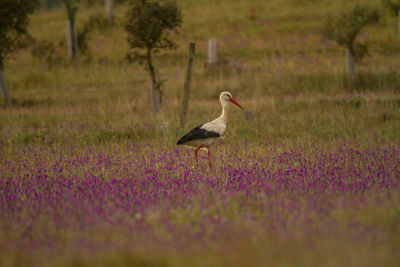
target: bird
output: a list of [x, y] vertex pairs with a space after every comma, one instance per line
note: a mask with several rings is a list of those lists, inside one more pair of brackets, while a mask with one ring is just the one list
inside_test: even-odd
[[209, 122], [200, 125], [194, 128], [181, 138], [177, 143], [177, 145], [183, 145], [188, 146], [194, 148], [196, 162], [198, 163], [198, 151], [201, 149], [206, 149], [208, 153], [208, 158], [210, 169], [212, 169], [211, 156], [209, 148], [215, 143], [215, 141], [223, 137], [227, 129], [228, 121], [228, 107], [230, 102], [242, 109], [244, 109], [232, 96], [230, 92], [225, 91], [220, 94], [219, 98], [222, 106], [222, 111], [221, 116]]

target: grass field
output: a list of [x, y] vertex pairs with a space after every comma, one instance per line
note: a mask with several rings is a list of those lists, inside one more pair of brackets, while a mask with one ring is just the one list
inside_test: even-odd
[[[344, 49], [318, 35], [318, 30], [326, 17], [340, 13], [349, 2], [340, 0], [200, 1], [179, 1], [183, 14], [183, 26], [175, 37], [179, 49], [157, 54], [155, 64], [160, 78], [166, 80], [163, 89], [163, 111], [159, 116], [152, 113], [148, 75], [139, 64], [128, 64], [125, 58], [128, 48], [123, 26], [126, 5], [116, 6], [116, 25], [112, 28], [93, 31], [88, 42], [89, 53], [70, 63], [65, 46], [65, 12], [62, 8], [36, 10], [27, 29], [36, 42], [18, 52], [5, 62], [5, 73], [14, 105], [11, 109], [0, 103], [0, 266], [339, 266], [399, 266], [400, 220], [400, 42], [396, 29], [396, 19], [385, 13], [380, 23], [365, 29], [359, 37], [369, 48], [369, 54], [357, 65], [358, 75], [354, 80], [347, 78]], [[229, 90], [247, 111], [231, 108], [229, 129], [223, 143], [212, 150], [215, 169], [208, 169], [205, 154], [197, 167], [191, 150], [174, 145], [187, 130], [220, 115], [219, 92]], [[190, 41], [196, 42], [196, 54], [187, 122], [183, 130], [178, 124], [188, 55], [188, 46]], [[218, 38], [220, 65], [212, 74], [206, 67], [208, 38]], [[55, 47], [50, 62], [32, 55], [31, 50], [39, 41], [52, 41]], [[78, 12], [78, 28], [93, 15], [103, 12], [103, 6], [82, 7]], [[351, 1], [378, 6], [380, 1]]]

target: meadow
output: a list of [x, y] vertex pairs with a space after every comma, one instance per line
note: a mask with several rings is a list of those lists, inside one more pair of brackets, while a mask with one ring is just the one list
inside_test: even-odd
[[[175, 39], [179, 48], [156, 55], [155, 63], [159, 76], [166, 81], [163, 86], [163, 112], [157, 116], [152, 112], [148, 76], [141, 65], [128, 63], [125, 58], [128, 47], [123, 27], [126, 4], [116, 6], [116, 24], [112, 27], [92, 31], [88, 37], [88, 52], [74, 62], [68, 61], [65, 45], [65, 11], [61, 8], [39, 9], [32, 15], [28, 30], [34, 41], [5, 62], [5, 71], [14, 107], [0, 107], [0, 266], [344, 266], [398, 266], [400, 262], [400, 139], [400, 43], [396, 29], [396, 19], [385, 13], [380, 23], [365, 29], [359, 38], [370, 47], [367, 56], [357, 65], [358, 77], [350, 80], [346, 74], [344, 50], [334, 43], [323, 39], [317, 31], [327, 16], [340, 13], [349, 1], [282, 0], [258, 1], [178, 1], [183, 13], [183, 25]], [[218, 116], [220, 112], [219, 92], [228, 90], [246, 108], [245, 112], [232, 107], [227, 135], [221, 144], [212, 150], [214, 169], [207, 168], [206, 154], [196, 166], [193, 151], [175, 145], [177, 140], [191, 128]], [[188, 56], [188, 46], [191, 41], [197, 43], [187, 124], [182, 128], [178, 122]], [[218, 39], [220, 66], [211, 72], [206, 68], [208, 38]], [[78, 28], [92, 16], [104, 12], [102, 5], [84, 6], [77, 12]], [[53, 41], [54, 48], [47, 51], [48, 58], [34, 56], [31, 49], [42, 41]], [[360, 1], [352, 2], [380, 5], [380, 1]]]

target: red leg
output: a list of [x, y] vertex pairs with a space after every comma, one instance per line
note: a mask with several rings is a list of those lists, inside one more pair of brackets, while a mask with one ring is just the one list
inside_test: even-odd
[[198, 151], [204, 146], [199, 146], [199, 147], [195, 149], [195, 156], [196, 162], [198, 165]]
[[212, 169], [211, 159], [211, 155], [209, 149], [207, 149], [208, 151], [208, 157], [210, 169]]

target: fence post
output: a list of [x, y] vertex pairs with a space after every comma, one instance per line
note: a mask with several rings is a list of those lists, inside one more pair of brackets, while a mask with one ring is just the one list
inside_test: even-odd
[[183, 98], [181, 115], [180, 119], [181, 127], [183, 128], [184, 126], [187, 112], [190, 90], [192, 71], [192, 69], [195, 51], [195, 43], [190, 43], [189, 48], [189, 59], [187, 71], [184, 86], [184, 93]]
[[114, 16], [113, 12], [114, 2], [113, 0], [106, 0], [106, 12], [109, 24], [112, 25], [113, 25], [114, 21]]
[[213, 38], [208, 40], [208, 66], [215, 66], [217, 63], [217, 40]]

